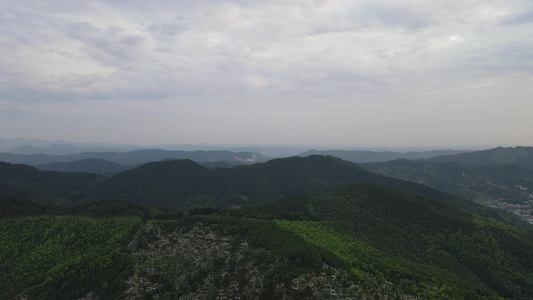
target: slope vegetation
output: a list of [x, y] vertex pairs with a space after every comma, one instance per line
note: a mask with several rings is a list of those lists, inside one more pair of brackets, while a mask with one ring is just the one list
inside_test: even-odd
[[415, 161], [409, 160], [394, 160], [394, 161], [364, 164], [361, 166], [383, 175], [425, 184], [444, 191], [469, 198], [473, 200], [501, 199], [502, 198], [520, 201], [526, 200], [528, 194], [520, 189], [520, 186], [525, 187], [529, 190], [533, 190], [533, 170], [516, 165], [470, 166], [463, 165], [456, 163], [439, 163], [428, 161], [419, 160]]
[[285, 216], [293, 221], [279, 221], [280, 225], [308, 241], [331, 251], [348, 264], [356, 275], [362, 271], [393, 282], [407, 280], [413, 284], [409, 289], [426, 298], [436, 297], [435, 290], [427, 287], [436, 287], [450, 298], [469, 298], [475, 296], [493, 297], [497, 295], [513, 299], [527, 299], [533, 292], [533, 276], [532, 235], [479, 216], [472, 215], [435, 201], [406, 194], [393, 190], [366, 184], [357, 184], [323, 196], [300, 197], [269, 205], [269, 211], [281, 213], [291, 206], [291, 214]]
[[486, 150], [467, 153], [462, 153], [454, 155], [450, 155], [440, 156], [429, 159], [430, 161], [439, 162], [452, 162], [470, 166], [483, 166], [506, 165], [516, 165], [531, 169], [533, 169], [533, 147], [518, 147], [510, 148], [500, 147]]
[[315, 196], [301, 195], [281, 199], [264, 206], [233, 210], [218, 208], [195, 208], [187, 210], [149, 208], [118, 201], [83, 204], [71, 210], [69, 215], [17, 217], [0, 220], [0, 266], [3, 271], [0, 286], [0, 298], [27, 297], [31, 299], [78, 299], [83, 297], [93, 299], [199, 299], [239, 298], [256, 299], [337, 299], [342, 298], [439, 299], [530, 299], [533, 295], [533, 235], [485, 218], [467, 213], [438, 201], [371, 184], [353, 184], [331, 192]]
[[363, 182], [390, 187], [411, 194], [434, 199], [470, 212], [504, 221], [515, 226], [524, 226], [517, 219], [503, 211], [488, 208], [474, 202], [448, 194], [425, 185], [384, 176], [366, 170], [358, 165], [337, 158], [320, 156], [298, 157], [272, 160], [266, 163], [230, 168], [221, 168], [209, 169], [189, 160], [177, 160], [149, 163], [135, 169], [122, 172], [110, 178], [84, 173], [43, 172], [23, 165], [0, 164], [0, 196], [16, 196], [40, 202], [71, 205], [76, 203], [112, 199], [151, 205], [165, 205], [183, 208], [212, 206], [217, 207], [240, 207], [262, 205], [290, 195], [324, 193], [352, 183]]

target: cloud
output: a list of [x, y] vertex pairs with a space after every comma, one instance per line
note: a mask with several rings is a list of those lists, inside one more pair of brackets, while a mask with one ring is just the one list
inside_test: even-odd
[[[134, 109], [136, 117], [149, 106], [154, 107], [151, 116], [160, 115], [160, 125], [171, 124], [183, 128], [199, 127], [206, 131], [205, 140], [211, 140], [246, 123], [256, 135], [248, 134], [243, 130], [235, 142], [258, 141], [257, 134], [263, 131], [268, 137], [268, 122], [275, 115], [282, 115], [298, 124], [280, 120], [275, 127], [280, 129], [296, 126], [298, 130], [285, 129], [283, 141], [299, 136], [311, 141], [312, 133], [304, 132], [306, 127], [315, 128], [313, 117], [340, 132], [330, 137], [321, 134], [320, 139], [329, 141], [343, 138], [342, 128], [365, 125], [349, 117], [350, 112], [366, 110], [364, 121], [377, 126], [388, 107], [394, 108], [388, 118], [397, 122], [411, 117], [426, 125], [416, 126], [405, 123], [404, 128], [419, 132], [432, 120], [441, 120], [438, 126], [445, 126], [444, 120], [463, 114], [450, 109], [443, 110], [444, 119], [438, 113], [439, 109], [447, 106], [450, 100], [468, 103], [465, 114], [477, 115], [475, 107], [484, 105], [487, 98], [506, 101], [505, 92], [518, 94], [513, 103], [521, 103], [523, 112], [533, 107], [525, 101], [525, 92], [532, 79], [531, 4], [526, 0], [492, 1], [357, 1], [338, 0], [296, 1], [92, 1], [78, 2], [55, 0], [33, 2], [8, 0], [0, 9], [0, 101], [9, 101], [12, 111], [21, 111], [27, 104], [44, 108], [32, 112], [32, 118], [48, 118], [46, 107], [68, 106], [72, 113], [77, 105], [84, 108], [79, 111], [90, 122], [103, 112], [85, 109], [92, 105], [106, 107], [128, 126], [136, 126], [127, 115]], [[408, 111], [427, 102], [427, 118], [418, 118]], [[224, 125], [209, 129], [207, 119], [217, 119], [220, 112], [225, 118]], [[169, 115], [168, 111], [183, 113], [183, 127]], [[398, 126], [390, 125], [390, 133], [382, 139], [401, 133]], [[113, 125], [124, 131], [134, 130], [119, 122]], [[487, 120], [478, 115], [480, 126], [487, 126]], [[192, 140], [196, 138], [184, 131], [180, 136]], [[505, 118], [504, 109], [498, 118]], [[238, 113], [252, 114], [248, 118]], [[400, 110], [397, 105], [410, 108]]]
[[511, 15], [507, 17], [501, 22], [503, 25], [516, 26], [528, 24], [533, 22], [533, 9], [530, 8], [530, 9], [522, 13], [516, 14]]

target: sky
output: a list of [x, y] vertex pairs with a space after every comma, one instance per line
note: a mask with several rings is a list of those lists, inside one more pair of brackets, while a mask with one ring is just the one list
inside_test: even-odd
[[0, 138], [23, 138], [62, 139], [74, 142], [98, 142], [139, 144], [291, 144], [409, 147], [506, 146], [533, 146], [533, 0], [465, 0], [461, 1], [409, 0], [360, 1], [328, 0], [233, 0], [162, 0], [140, 1], [2, 0], [0, 7]]

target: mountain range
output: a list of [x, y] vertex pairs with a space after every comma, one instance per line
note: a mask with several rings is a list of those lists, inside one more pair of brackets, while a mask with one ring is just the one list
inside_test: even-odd
[[314, 155], [307, 157], [295, 157], [271, 160], [265, 163], [239, 166], [232, 168], [218, 168], [210, 169], [189, 160], [174, 160], [149, 163], [134, 169], [121, 172], [111, 177], [87, 173], [70, 173], [41, 171], [31, 166], [0, 163], [0, 195], [34, 198], [49, 204], [71, 205], [105, 199], [113, 199], [148, 205], [166, 205], [183, 208], [214, 206], [219, 207], [243, 207], [261, 205], [292, 195], [322, 193], [358, 182], [390, 187], [406, 193], [434, 199], [470, 212], [494, 217], [509, 224], [521, 223], [517, 219], [502, 211], [488, 208], [480, 204], [447, 194], [431, 187], [413, 182], [380, 175], [369, 171], [359, 165], [336, 158]]
[[[44, 171], [28, 165], [0, 161], [0, 299], [218, 299], [222, 298], [261, 299], [337, 299], [341, 298], [412, 299], [531, 299], [533, 295], [533, 227], [507, 211], [486, 206], [471, 200], [502, 195], [525, 204], [532, 177], [529, 148], [500, 149], [415, 160], [403, 159], [359, 165], [330, 155], [316, 155], [272, 159], [258, 163], [251, 162], [261, 157], [248, 153], [198, 151], [184, 153], [206, 161], [200, 162], [189, 159], [169, 159], [168, 154], [183, 154], [178, 151], [152, 151], [108, 152], [106, 158], [83, 158], [38, 166], [79, 172]], [[134, 160], [155, 158], [154, 162], [131, 164]], [[466, 155], [476, 162], [468, 164], [450, 160], [467, 160]], [[205, 158], [221, 155], [211, 161]], [[114, 163], [109, 157], [122, 160]], [[217, 159], [231, 156], [232, 160]]]
[[151, 162], [170, 159], [188, 159], [201, 162], [231, 161], [246, 164], [264, 161], [268, 158], [259, 154], [250, 152], [212, 151], [179, 151], [181, 150], [172, 151], [157, 149], [145, 149], [125, 152], [91, 152], [75, 154], [61, 155], [36, 154], [26, 155], [7, 153], [0, 153], [0, 161], [31, 165], [43, 165], [53, 163], [71, 162], [80, 160], [95, 159], [106, 160], [113, 163], [125, 165], [136, 165]]
[[355, 150], [319, 150], [311, 149], [299, 155], [302, 156], [317, 155], [332, 156], [356, 163], [361, 163], [380, 162], [401, 159], [408, 159], [412, 160], [423, 159], [427, 159], [440, 156], [460, 154], [464, 151], [450, 150], [415, 151], [405, 152], [383, 151]]
[[516, 165], [524, 168], [533, 169], [533, 147], [499, 147], [495, 148], [467, 153], [461, 153], [454, 155], [447, 155], [430, 158], [431, 161], [443, 163], [444, 162], [453, 162], [468, 166], [489, 166], [512, 165]]

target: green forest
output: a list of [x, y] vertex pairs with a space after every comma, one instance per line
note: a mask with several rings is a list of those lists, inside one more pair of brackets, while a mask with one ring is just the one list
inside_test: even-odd
[[[533, 294], [533, 236], [529, 233], [480, 216], [471, 214], [436, 201], [369, 184], [356, 184], [322, 195], [288, 197], [265, 206], [238, 209], [210, 208], [181, 209], [135, 205], [121, 201], [102, 201], [54, 212], [33, 212], [4, 217], [0, 222], [1, 299], [14, 299], [22, 295], [32, 299], [69, 299], [87, 297], [94, 299], [121, 299], [140, 298], [183, 299], [233, 297], [244, 299], [305, 299], [336, 299], [342, 297], [376, 297], [386, 295], [392, 298], [441, 299], [529, 299]], [[290, 214], [284, 212], [286, 207], [291, 207]]]

